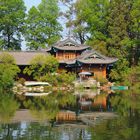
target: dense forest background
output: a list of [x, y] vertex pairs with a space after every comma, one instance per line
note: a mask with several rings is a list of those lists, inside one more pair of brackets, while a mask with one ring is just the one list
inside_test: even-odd
[[[33, 6], [27, 13], [26, 9], [25, 4], [23, 0], [0, 0], [0, 50], [21, 50], [22, 46], [21, 45], [24, 37], [28, 50], [39, 50], [37, 49], [48, 47], [54, 43], [62, 38], [63, 26], [58, 19], [62, 17], [66, 19], [66, 26], [70, 36], [74, 39], [79, 41], [82, 44], [88, 44], [96, 50], [108, 56], [116, 57], [120, 60], [115, 64], [110, 76], [111, 79], [117, 81], [122, 82], [126, 81], [132, 84], [140, 81], [140, 65], [139, 67], [140, 59], [140, 0], [42, 0], [40, 4], [36, 7]], [[66, 8], [66, 10], [61, 10], [59, 5], [60, 1]]]

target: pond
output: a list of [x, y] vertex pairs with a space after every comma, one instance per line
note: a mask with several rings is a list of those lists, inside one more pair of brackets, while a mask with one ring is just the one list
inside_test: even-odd
[[117, 91], [114, 93], [104, 93], [97, 90], [80, 90], [82, 91], [66, 92], [53, 92], [47, 96], [37, 97], [26, 97], [22, 95], [15, 95], [11, 93], [7, 94], [1, 94], [0, 103], [0, 139], [3, 140], [94, 140], [140, 140], [140, 134], [139, 132], [140, 128], [140, 91], [138, 90]]

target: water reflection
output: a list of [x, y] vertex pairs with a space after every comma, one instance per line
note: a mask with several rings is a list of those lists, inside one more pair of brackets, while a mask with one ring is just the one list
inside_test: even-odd
[[[1, 95], [0, 102], [0, 139], [18, 139], [16, 140], [25, 139], [32, 139], [65, 140], [78, 140], [82, 139], [87, 140], [93, 139], [114, 140], [140, 140], [140, 134], [139, 132], [140, 128], [140, 98], [139, 91], [124, 91], [122, 92], [118, 91], [115, 93], [103, 93], [96, 90], [87, 90], [83, 91], [76, 91], [73, 93], [62, 92], [58, 92], [52, 93], [47, 96], [39, 97], [23, 97], [21, 96], [13, 97], [12, 94], [7, 94]], [[21, 114], [21, 118], [20, 122], [14, 123], [10, 123], [15, 113], [18, 108], [23, 109], [27, 109], [30, 113], [31, 117], [36, 118], [33, 120], [27, 121]], [[120, 116], [113, 118], [115, 117], [108, 117], [111, 116], [112, 111], [116, 112]]]
[[19, 105], [17, 101], [16, 101], [12, 95], [12, 93], [10, 94], [2, 94], [1, 92], [0, 97], [0, 123], [9, 123], [14, 115], [16, 111], [19, 107]]
[[41, 120], [42, 121], [47, 120], [45, 119], [51, 120], [55, 119], [55, 118], [58, 113], [61, 107], [62, 108], [68, 108], [74, 106], [76, 102], [75, 97], [75, 96], [70, 93], [65, 93], [60, 92], [56, 93], [53, 93], [47, 96], [39, 97], [26, 98], [26, 100], [24, 102], [24, 106], [30, 110], [31, 110], [32, 115]]

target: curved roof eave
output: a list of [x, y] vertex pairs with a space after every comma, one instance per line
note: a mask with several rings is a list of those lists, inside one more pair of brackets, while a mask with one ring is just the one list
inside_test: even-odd
[[73, 51], [78, 51], [85, 50], [89, 48], [88, 46], [84, 47], [61, 47], [53, 46], [53, 48], [60, 50]]

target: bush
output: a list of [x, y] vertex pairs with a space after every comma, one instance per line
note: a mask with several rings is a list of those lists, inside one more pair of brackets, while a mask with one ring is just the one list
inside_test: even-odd
[[18, 83], [19, 83], [23, 85], [24, 85], [24, 84], [26, 80], [23, 78], [19, 78]]
[[102, 77], [98, 77], [96, 78], [98, 82], [100, 82], [101, 85], [103, 85], [108, 83], [108, 80], [105, 78]]
[[32, 60], [31, 59], [30, 66], [25, 68], [24, 71], [25, 74], [26, 72], [29, 76], [32, 75], [34, 76], [32, 77], [36, 80], [41, 80], [43, 76], [44, 77], [47, 73], [51, 73], [49, 74], [56, 72], [58, 68], [59, 64], [59, 63], [56, 58], [50, 55], [46, 56], [47, 55], [39, 55], [35, 56]]
[[64, 71], [62, 71], [62, 72], [58, 74], [59, 73], [48, 73], [44, 76], [40, 78], [42, 79], [39, 80], [47, 82], [54, 86], [61, 86], [59, 85], [64, 86], [72, 85], [74, 80], [75, 80], [75, 74], [71, 73], [67, 73]]
[[11, 55], [7, 53], [4, 53], [0, 55], [0, 86], [1, 90], [6, 91], [4, 90], [9, 90], [13, 86], [15, 78], [18, 72], [19, 74], [20, 70], [16, 64], [15, 63], [14, 59]]

